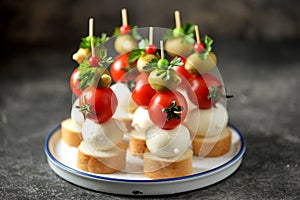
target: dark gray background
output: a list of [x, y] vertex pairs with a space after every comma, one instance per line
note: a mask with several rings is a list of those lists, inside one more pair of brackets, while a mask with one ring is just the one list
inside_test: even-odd
[[43, 148], [45, 138], [50, 131], [69, 115], [71, 107], [71, 93], [68, 83], [70, 74], [77, 64], [70, 57], [77, 49], [81, 37], [87, 35], [87, 21], [92, 15], [95, 19], [95, 33], [107, 32], [110, 36], [114, 27], [120, 25], [120, 8], [127, 7], [130, 23], [143, 27], [148, 25], [170, 28], [174, 27], [173, 11], [180, 8], [182, 21], [199, 24], [201, 33], [215, 37], [214, 50], [218, 57], [218, 67], [229, 90], [235, 97], [228, 102], [230, 120], [243, 134], [246, 140], [247, 150], [242, 164], [236, 173], [223, 181], [206, 188], [168, 197], [176, 199], [198, 198], [205, 199], [300, 199], [300, 177], [300, 128], [299, 124], [300, 58], [300, 28], [299, 1], [293, 0], [288, 1], [254, 0], [241, 1], [237, 0], [219, 1], [214, 0], [168, 1], [131, 0], [79, 1], [64, 0], [58, 1], [31, 0], [7, 1], [1, 0], [0, 7], [1, 61], [0, 70], [0, 199], [126, 199], [130, 197], [109, 195], [80, 188], [63, 180], [52, 171], [47, 163]]

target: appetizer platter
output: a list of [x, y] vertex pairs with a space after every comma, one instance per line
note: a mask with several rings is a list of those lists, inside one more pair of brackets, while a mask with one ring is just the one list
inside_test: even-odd
[[[122, 26], [115, 28], [113, 36], [109, 37], [104, 32], [99, 36], [94, 36], [94, 18], [89, 19], [89, 35], [83, 38], [76, 53], [72, 57], [77, 64], [70, 77], [70, 87], [73, 94], [72, 105], [69, 118], [62, 120], [58, 126], [50, 132], [45, 142], [45, 152], [50, 166], [61, 177], [77, 185], [90, 189], [117, 194], [140, 195], [155, 195], [176, 193], [201, 188], [215, 183], [227, 177], [235, 171], [241, 163], [243, 154], [245, 150], [245, 144], [242, 134], [234, 127], [228, 123], [229, 118], [226, 106], [227, 99], [233, 97], [226, 92], [224, 83], [217, 67], [217, 57], [212, 48], [213, 39], [206, 35], [200, 37], [199, 26], [187, 23], [182, 25], [179, 11], [174, 11], [175, 21], [175, 29], [169, 29], [154, 27], [139, 28], [128, 24], [127, 9], [121, 9]], [[120, 188], [117, 192], [115, 187]]]

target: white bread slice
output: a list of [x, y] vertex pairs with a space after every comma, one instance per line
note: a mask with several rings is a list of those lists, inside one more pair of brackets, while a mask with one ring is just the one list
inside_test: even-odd
[[103, 151], [97, 151], [91, 148], [83, 141], [79, 146], [78, 148], [77, 167], [82, 170], [85, 171], [100, 174], [107, 174], [114, 173], [124, 168], [126, 164], [126, 152], [127, 146], [126, 144], [122, 142], [118, 144], [115, 148], [109, 150]]
[[62, 140], [67, 144], [70, 146], [74, 146], [77, 147], [80, 143], [82, 141], [82, 137], [81, 133], [74, 124], [74, 123], [71, 118], [67, 118], [61, 122], [61, 128]]
[[180, 155], [175, 157], [167, 158], [158, 157], [158, 156], [150, 152], [148, 152], [144, 153], [144, 175], [152, 179], [172, 178], [184, 176], [189, 175], [192, 173], [192, 160], [193, 154], [192, 150], [188, 149], [187, 151]]
[[146, 145], [145, 134], [146, 133], [141, 133], [135, 130], [132, 130], [130, 136], [129, 144], [129, 148], [128, 149], [131, 154], [142, 157], [147, 147]]
[[231, 139], [232, 135], [231, 130], [227, 127], [225, 127], [219, 136], [209, 137], [201, 137], [197, 135], [194, 139], [193, 142], [193, 151], [194, 155], [206, 157], [215, 157], [223, 155], [230, 151], [231, 143]]

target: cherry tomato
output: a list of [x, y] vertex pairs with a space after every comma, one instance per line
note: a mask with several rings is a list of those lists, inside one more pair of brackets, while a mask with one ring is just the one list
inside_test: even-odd
[[151, 99], [156, 93], [156, 91], [152, 88], [148, 82], [148, 75], [143, 73], [141, 74], [140, 74], [136, 77], [136, 81], [134, 89], [132, 92], [132, 97], [136, 104], [145, 108], [147, 108]]
[[94, 56], [91, 56], [89, 59], [89, 63], [91, 67], [93, 67], [97, 66], [100, 61], [98, 57]]
[[[172, 67], [177, 73], [180, 76], [181, 80], [180, 84], [177, 86], [181, 89], [182, 89], [186, 90], [189, 86], [190, 88], [188, 80], [193, 76], [193, 75], [186, 70], [184, 66], [186, 62], [186, 59], [182, 57], [180, 57], [182, 61], [184, 64], [181, 66], [176, 66]], [[172, 60], [175, 58], [173, 57], [171, 60]]]
[[200, 53], [204, 51], [205, 51], [205, 44], [203, 43], [195, 43], [194, 48], [195, 52]]
[[136, 65], [136, 62], [128, 64], [129, 53], [125, 53], [127, 54], [122, 54], [118, 56], [110, 66], [110, 70], [111, 74], [112, 77], [115, 82], [126, 82], [129, 80], [131, 80], [136, 77], [137, 73], [135, 72], [138, 70], [134, 70]]
[[[169, 130], [174, 128], [178, 126], [181, 122], [183, 122], [186, 116], [188, 110], [188, 106], [185, 98], [182, 94], [177, 91], [171, 91], [167, 92], [160, 92], [153, 96], [149, 104], [148, 109], [150, 119], [160, 128]], [[168, 118], [169, 115], [169, 119]]]
[[81, 95], [82, 91], [80, 88], [80, 82], [79, 80], [80, 72], [77, 67], [72, 73], [70, 77], [70, 87], [73, 93], [78, 97]]
[[155, 54], [157, 49], [156, 50], [156, 46], [152, 44], [153, 45], [150, 45], [146, 46], [145, 51], [147, 54]]
[[122, 34], [126, 34], [131, 30], [130, 26], [126, 25], [128, 26], [122, 25], [120, 28], [120, 33]]
[[[213, 104], [212, 100], [208, 98], [209, 93], [209, 89], [207, 89], [211, 86], [216, 87], [221, 86], [220, 82], [217, 78], [212, 75], [208, 74], [203, 74], [205, 75], [197, 75], [192, 77], [189, 81], [192, 90], [188, 90], [188, 95], [191, 101], [201, 109], [207, 109], [211, 108]], [[222, 92], [222, 90], [219, 91]]]
[[80, 110], [86, 117], [87, 118], [99, 123], [105, 122], [106, 121], [111, 118], [114, 113], [116, 110], [118, 103], [117, 98], [114, 92], [109, 88], [96, 88], [89, 86], [83, 91], [81, 96], [79, 99]]

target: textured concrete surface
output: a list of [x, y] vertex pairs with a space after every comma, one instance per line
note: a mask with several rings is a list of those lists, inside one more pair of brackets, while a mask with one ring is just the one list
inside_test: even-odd
[[[300, 50], [299, 43], [280, 43], [276, 44], [260, 43], [255, 44], [229, 41], [217, 44], [215, 50], [219, 58], [219, 69], [230, 93], [236, 96], [227, 103], [231, 122], [244, 134], [247, 148], [242, 165], [232, 176], [214, 185], [201, 189], [176, 195], [172, 195], [164, 198], [175, 199], [300, 199], [300, 128], [299, 124], [300, 112], [300, 79], [300, 60], [299, 56]], [[67, 182], [55, 174], [50, 168], [47, 163], [43, 148], [45, 137], [62, 120], [69, 115], [71, 104], [71, 94], [68, 83], [69, 77], [75, 65], [70, 59], [73, 50], [68, 49], [61, 51], [39, 49], [37, 50], [17, 52], [10, 57], [3, 58], [0, 70], [1, 89], [0, 103], [0, 199], [127, 199], [131, 197], [118, 196], [87, 190]]]

